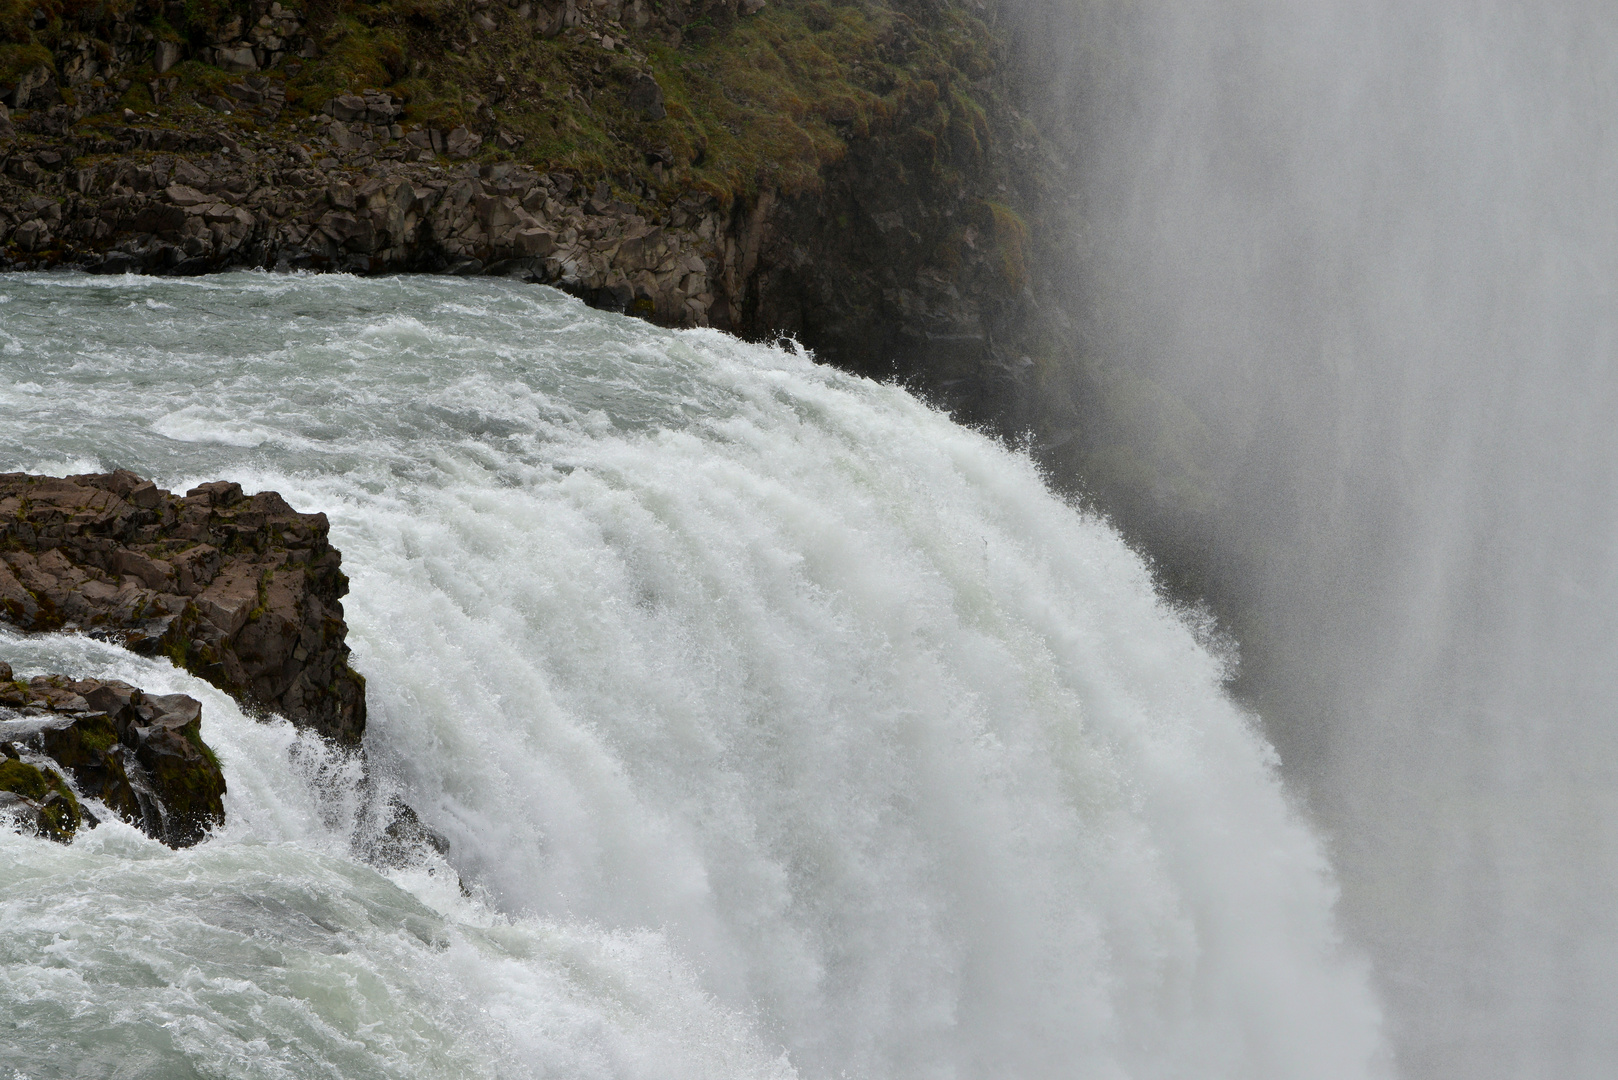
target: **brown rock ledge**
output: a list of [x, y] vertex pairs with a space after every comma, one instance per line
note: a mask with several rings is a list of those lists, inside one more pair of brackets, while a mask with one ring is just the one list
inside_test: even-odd
[[326, 515], [297, 513], [274, 491], [245, 496], [239, 484], [216, 481], [177, 496], [127, 471], [60, 478], [0, 473], [0, 617], [28, 632], [75, 629], [114, 641], [142, 655], [161, 655], [230, 694], [246, 707], [273, 711], [345, 744], [358, 743], [365, 725], [364, 679], [349, 666], [341, 598], [348, 590], [339, 552], [329, 545]]

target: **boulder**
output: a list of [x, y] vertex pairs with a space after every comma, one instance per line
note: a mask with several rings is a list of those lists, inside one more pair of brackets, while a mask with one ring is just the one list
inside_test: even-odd
[[471, 132], [465, 126], [459, 126], [449, 132], [445, 142], [445, 151], [451, 157], [461, 159], [469, 158], [475, 153], [481, 143], [481, 137]]
[[348, 590], [339, 552], [330, 546], [325, 515], [297, 513], [274, 491], [247, 496], [237, 484], [221, 482], [196, 487], [181, 498], [127, 472], [60, 478], [0, 473], [0, 617], [25, 630], [78, 629], [147, 655], [160, 655], [231, 694], [247, 708], [273, 711], [343, 743], [358, 743], [365, 723], [364, 679], [349, 666], [341, 598]]
[[160, 40], [156, 43], [153, 63], [157, 74], [163, 74], [180, 62], [183, 48], [179, 42], [167, 40]]
[[359, 119], [374, 125], [391, 125], [395, 119], [403, 115], [403, 100], [381, 91], [367, 90], [363, 93], [364, 113]]
[[[0, 705], [7, 707], [7, 718], [0, 721], [0, 739], [9, 758], [26, 752], [36, 761], [16, 764], [55, 776], [40, 760], [48, 759], [66, 771], [82, 796], [98, 800], [117, 816], [171, 847], [191, 846], [224, 820], [225, 780], [216, 757], [201, 739], [201, 704], [187, 695], [149, 695], [119, 680], [75, 680], [59, 675], [38, 676], [25, 684], [12, 680], [9, 666], [0, 661]], [[0, 779], [0, 787], [35, 800], [47, 816], [54, 811], [58, 839], [68, 839], [83, 814], [66, 783], [54, 789], [64, 796], [58, 803]], [[20, 768], [10, 768], [12, 774], [27, 780]]]
[[449, 853], [449, 844], [445, 838], [423, 824], [414, 810], [395, 795], [380, 807], [382, 826], [368, 844], [367, 854], [372, 862], [385, 867], [401, 868], [415, 864], [423, 853], [429, 849], [443, 856]]
[[192, 187], [174, 182], [165, 189], [165, 193], [170, 202], [177, 206], [186, 207], [202, 205], [213, 201], [212, 197], [206, 195]]
[[59, 103], [61, 99], [53, 72], [50, 67], [40, 64], [22, 73], [11, 86], [0, 86], [0, 102], [16, 110], [45, 108]]
[[643, 119], [650, 121], [662, 120], [667, 115], [662, 88], [651, 75], [644, 73], [637, 73], [630, 82], [627, 97], [627, 105]]
[[537, 257], [542, 258], [550, 255], [556, 246], [555, 234], [548, 230], [536, 227], [518, 230], [515, 234], [515, 248], [518, 254], [525, 257]]
[[253, 49], [246, 46], [229, 46], [215, 49], [216, 64], [227, 71], [242, 73], [259, 71], [259, 64]]
[[365, 99], [359, 95], [351, 94], [343, 94], [326, 101], [322, 107], [322, 112], [341, 121], [349, 122], [363, 119], [367, 108]]

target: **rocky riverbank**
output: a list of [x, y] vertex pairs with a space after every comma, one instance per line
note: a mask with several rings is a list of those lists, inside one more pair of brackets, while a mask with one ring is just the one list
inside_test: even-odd
[[[136, 125], [89, 136], [21, 140], [0, 165], [0, 236], [9, 241], [11, 268], [81, 267], [93, 272], [189, 274], [248, 267], [369, 273], [412, 271], [507, 275], [558, 286], [596, 305], [683, 326], [730, 325], [740, 290], [728, 290], [728, 222], [711, 200], [694, 199], [655, 222], [602, 187], [587, 191], [568, 173], [543, 173], [509, 162], [463, 163], [408, 161], [409, 143], [378, 161], [343, 122], [333, 120], [308, 132], [314, 152], [335, 151], [315, 164], [301, 144], [205, 122], [187, 133]], [[37, 166], [40, 160], [82, 162], [81, 166], [56, 172]]]
[[207, 483], [178, 497], [127, 471], [62, 478], [0, 473], [0, 616], [27, 631], [77, 630], [114, 641], [144, 655], [163, 655], [251, 707], [273, 711], [347, 745], [359, 742], [365, 723], [364, 679], [349, 666], [341, 597], [348, 590], [339, 552], [328, 543], [328, 525], [324, 514], [299, 514], [273, 491], [247, 496], [236, 483]]

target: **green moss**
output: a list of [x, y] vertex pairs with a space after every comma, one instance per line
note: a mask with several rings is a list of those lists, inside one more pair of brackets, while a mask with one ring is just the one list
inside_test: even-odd
[[[516, 157], [539, 168], [569, 170], [591, 181], [607, 177], [620, 198], [669, 202], [690, 190], [706, 191], [728, 202], [769, 185], [789, 192], [815, 188], [825, 166], [843, 158], [850, 139], [901, 133], [918, 147], [920, 166], [949, 168], [981, 156], [988, 131], [978, 81], [991, 70], [997, 42], [984, 23], [958, 6], [934, 9], [920, 22], [877, 3], [832, 7], [817, 0], [780, 0], [753, 17], [717, 22], [702, 18], [686, 26], [687, 42], [675, 49], [651, 33], [619, 32], [645, 60], [605, 51], [578, 29], [547, 40], [499, 4], [488, 10], [500, 26], [491, 34], [473, 28], [468, 7], [448, 0], [397, 0], [379, 3], [321, 0], [307, 5], [307, 30], [317, 38], [322, 55], [286, 78], [289, 120], [317, 111], [335, 94], [384, 87], [407, 101], [406, 124], [447, 129], [463, 123], [485, 132], [500, 129], [521, 137], [521, 148], [509, 156], [486, 142], [484, 157]], [[628, 88], [642, 70], [654, 75], [663, 90], [667, 117], [645, 120], [627, 107]], [[223, 0], [193, 0], [187, 18], [206, 25]], [[182, 71], [188, 85], [202, 76]]]
[[274, 572], [273, 568], [266, 568], [261, 573], [257, 586], [257, 602], [247, 615], [247, 623], [257, 622], [266, 613], [269, 601], [268, 596], [268, 588], [273, 579]]
[[[756, 16], [699, 19], [685, 27], [685, 42], [675, 48], [654, 33], [603, 27], [628, 43], [608, 52], [579, 28], [547, 40], [501, 3], [486, 9], [498, 25], [491, 33], [471, 23], [472, 8], [459, 0], [306, 0], [303, 28], [318, 44], [318, 59], [294, 59], [264, 74], [285, 86], [282, 132], [308, 132], [295, 126], [337, 94], [382, 87], [406, 101], [405, 124], [446, 130], [465, 123], [486, 136], [500, 130], [519, 137], [519, 148], [507, 152], [486, 138], [481, 158], [515, 158], [538, 169], [569, 171], [590, 186], [605, 179], [615, 197], [640, 206], [669, 205], [690, 192], [709, 194], [727, 206], [770, 187], [788, 194], [815, 190], [856, 139], [888, 139], [905, 171], [895, 182], [907, 183], [926, 173], [946, 182], [983, 163], [990, 150], [991, 75], [1005, 46], [982, 18], [959, 1], [930, 5], [881, 0], [836, 4], [818, 0], [773, 0]], [[0, 71], [50, 61], [47, 47], [65, 34], [62, 20], [115, 0], [1, 0], [0, 1]], [[185, 0], [184, 4], [139, 8], [133, 20], [161, 38], [203, 44], [226, 20], [253, 15], [245, 0]], [[179, 89], [162, 107], [162, 122], [183, 124], [193, 102], [221, 95], [241, 77], [191, 59], [164, 73]], [[1027, 276], [1027, 227], [1002, 207], [987, 216], [1006, 280], [1019, 285]], [[628, 107], [629, 91], [643, 72], [657, 78], [667, 115], [650, 121]], [[157, 109], [146, 84], [156, 73], [144, 64], [125, 73], [133, 80], [119, 104], [143, 113]], [[53, 20], [44, 30], [31, 28], [36, 1]], [[255, 120], [241, 113], [229, 122], [250, 125]]]
[[216, 770], [223, 770], [220, 762], [214, 751], [200, 738], [200, 721], [186, 726], [183, 731], [186, 738]]
[[329, 21], [317, 30], [322, 55], [319, 62], [306, 64], [297, 75], [287, 80], [287, 103], [307, 113], [317, 112], [328, 98], [373, 87], [389, 87], [405, 75], [405, 46], [398, 28], [372, 26], [349, 12], [329, 14]]
[[185, 36], [173, 26], [160, 14], [149, 19], [146, 24], [159, 40], [182, 42], [185, 40]]
[[103, 720], [99, 722], [81, 720], [75, 725], [78, 730], [80, 746], [99, 753], [105, 753], [118, 743], [117, 731], [110, 721]]
[[53, 57], [48, 49], [34, 41], [26, 39], [20, 42], [0, 44], [0, 84], [13, 85], [19, 77], [42, 64], [54, 71]]
[[1026, 284], [1029, 278], [1027, 249], [1029, 240], [1028, 228], [1022, 217], [1009, 207], [995, 202], [988, 202], [983, 205], [987, 208], [992, 239], [1002, 274], [1007, 283], [1018, 289]]
[[188, 29], [207, 31], [213, 30], [230, 19], [234, 6], [230, 0], [184, 0], [183, 9], [185, 23]]
[[8, 757], [0, 762], [0, 790], [13, 792], [37, 803], [47, 824], [48, 834], [51, 838], [65, 842], [71, 839], [82, 821], [79, 804], [70, 787], [60, 775], [47, 768], [42, 769]]
[[222, 797], [225, 790], [225, 782], [216, 757], [201, 741], [195, 725], [191, 725], [183, 732], [206, 760], [205, 765], [178, 755], [165, 753], [143, 758], [143, 763], [148, 768], [154, 789], [170, 812], [171, 839], [182, 846], [199, 840], [210, 824], [223, 820]]
[[46, 798], [50, 791], [50, 786], [42, 772], [36, 767], [11, 758], [7, 758], [0, 762], [0, 790], [8, 791], [38, 802]]

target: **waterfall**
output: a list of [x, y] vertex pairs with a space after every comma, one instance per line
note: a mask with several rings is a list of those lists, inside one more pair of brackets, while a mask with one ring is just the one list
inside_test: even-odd
[[1029, 458], [951, 422], [903, 391], [829, 371], [797, 352], [603, 315], [548, 290], [492, 281], [247, 275], [190, 280], [0, 277], [0, 468], [61, 474], [129, 467], [172, 489], [224, 477], [328, 515], [353, 588], [345, 602], [356, 666], [370, 681], [365, 767], [450, 841], [448, 856], [394, 871], [367, 865], [351, 847], [361, 764], [276, 720], [254, 721], [197, 679], [84, 637], [0, 635], [0, 651], [23, 675], [57, 669], [197, 695], [228, 780], [226, 827], [199, 847], [174, 853], [113, 822], [65, 846], [0, 835], [0, 1064], [32, 1077], [124, 1068], [136, 1075], [326, 1076], [1359, 1078], [1386, 1075], [1380, 1012], [1366, 963], [1339, 939], [1326, 852], [1290, 802], [1257, 721], [1224, 691], [1231, 659], [1158, 596], [1145, 566], [1108, 525], [1054, 496]]

